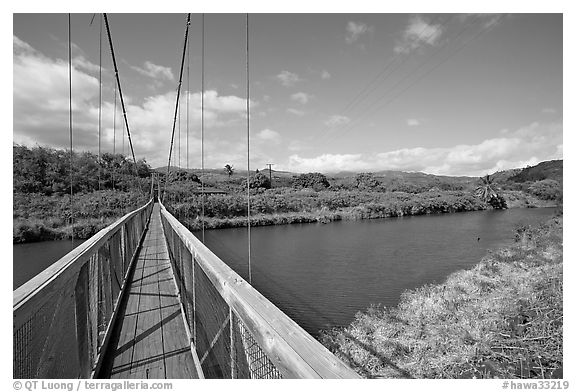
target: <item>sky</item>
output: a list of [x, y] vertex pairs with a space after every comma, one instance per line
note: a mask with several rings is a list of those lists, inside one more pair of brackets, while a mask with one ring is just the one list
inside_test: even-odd
[[[253, 170], [272, 162], [274, 170], [331, 172], [393, 170], [418, 171], [435, 174], [479, 176], [499, 170], [533, 165], [544, 160], [563, 159], [563, 14], [370, 14], [249, 14], [250, 165]], [[153, 168], [167, 165], [187, 14], [112, 14], [108, 16], [136, 159], [145, 158]], [[13, 142], [32, 146], [69, 147], [67, 14], [13, 14]], [[204, 18], [204, 159], [206, 168], [222, 168], [226, 163], [243, 170], [247, 163], [246, 18], [244, 14], [206, 14]], [[72, 13], [71, 26], [73, 69], [73, 141], [75, 150], [98, 152], [100, 15]], [[202, 95], [202, 15], [192, 13], [189, 40], [189, 68], [185, 62], [180, 112], [177, 117], [172, 165], [197, 169], [201, 164], [200, 102]], [[102, 115], [101, 152], [129, 152], [118, 99], [114, 126], [114, 73], [105, 27], [102, 34]]]

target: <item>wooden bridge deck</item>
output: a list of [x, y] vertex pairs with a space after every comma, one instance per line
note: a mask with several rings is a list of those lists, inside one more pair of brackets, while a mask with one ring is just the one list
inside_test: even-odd
[[194, 364], [198, 357], [192, 354], [186, 331], [168, 254], [168, 250], [162, 228], [159, 205], [155, 203], [149, 226], [124, 298], [115, 325], [109, 348], [109, 354], [103, 365], [101, 377], [108, 378], [136, 378], [140, 379], [153, 378], [200, 378]]

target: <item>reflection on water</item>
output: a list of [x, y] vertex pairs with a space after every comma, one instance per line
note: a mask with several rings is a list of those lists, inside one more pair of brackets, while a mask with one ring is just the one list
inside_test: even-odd
[[57, 241], [47, 241], [13, 245], [13, 289], [17, 288], [45, 269], [63, 256], [68, 253], [76, 247], [84, 242], [84, 240], [59, 240]]
[[[515, 228], [521, 224], [535, 224], [553, 215], [554, 208], [541, 209], [518, 209], [384, 219], [313, 224], [290, 225], [252, 228], [252, 274], [254, 286], [281, 309], [312, 334], [329, 327], [349, 324], [356, 313], [372, 304], [395, 306], [404, 290], [418, 287], [424, 284], [443, 281], [450, 273], [463, 268], [468, 268], [479, 261], [487, 251], [513, 242]], [[247, 277], [247, 237], [245, 228], [206, 231], [206, 242], [209, 247], [243, 277]]]

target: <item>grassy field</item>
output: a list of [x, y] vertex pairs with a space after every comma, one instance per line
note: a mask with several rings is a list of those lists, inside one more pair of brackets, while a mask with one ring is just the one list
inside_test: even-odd
[[350, 326], [323, 332], [321, 339], [322, 343], [365, 377], [374, 378], [562, 378], [563, 370], [563, 254], [562, 217], [557, 217], [538, 227], [523, 227], [518, 230], [515, 245], [489, 253], [475, 268], [452, 273], [443, 284], [429, 285], [404, 293], [397, 308], [388, 308], [375, 306], [358, 314]]

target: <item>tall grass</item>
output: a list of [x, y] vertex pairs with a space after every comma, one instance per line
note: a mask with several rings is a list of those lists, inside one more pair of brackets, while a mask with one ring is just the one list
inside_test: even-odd
[[36, 193], [14, 193], [13, 222], [13, 243], [20, 243], [47, 240], [70, 238], [72, 231], [71, 216], [73, 216], [74, 238], [86, 239], [125, 214], [147, 202], [148, 196], [135, 192], [117, 192], [108, 190], [73, 195], [72, 209], [70, 205], [70, 196], [45, 195]]
[[525, 227], [518, 230], [516, 244], [491, 253], [472, 269], [452, 273], [443, 284], [429, 285], [403, 293], [398, 307], [390, 308], [374, 306], [364, 312], [359, 312], [350, 326], [323, 332], [320, 341], [365, 377], [410, 378], [561, 378], [563, 370], [562, 239], [563, 219], [558, 217], [538, 227]]

